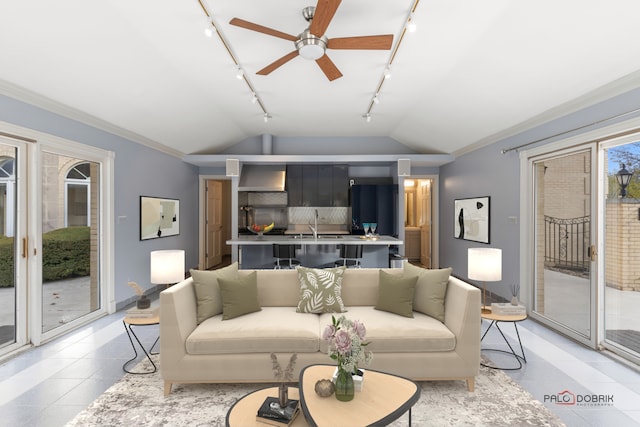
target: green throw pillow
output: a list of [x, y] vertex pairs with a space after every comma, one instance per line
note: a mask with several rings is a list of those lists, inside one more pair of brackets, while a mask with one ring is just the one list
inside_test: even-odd
[[340, 313], [346, 311], [344, 305], [341, 295], [341, 288], [345, 266], [325, 269], [316, 269], [298, 266], [297, 270], [300, 283], [300, 299], [296, 311], [302, 313]]
[[197, 303], [197, 322], [198, 324], [211, 317], [222, 313], [222, 302], [217, 278], [221, 278], [233, 280], [238, 278], [238, 263], [236, 262], [226, 267], [215, 270], [208, 271], [191, 269], [190, 272], [193, 280]]
[[375, 309], [390, 312], [407, 317], [413, 317], [413, 306], [414, 294], [416, 286], [417, 276], [409, 277], [390, 274], [380, 270], [379, 277], [378, 300]]
[[260, 311], [261, 309], [258, 299], [257, 278], [257, 274], [255, 271], [245, 276], [235, 280], [220, 278], [218, 279], [222, 301], [223, 311], [223, 315], [222, 320], [228, 320], [249, 313]]
[[444, 301], [450, 276], [453, 268], [435, 269], [427, 269], [415, 266], [405, 261], [403, 268], [403, 277], [418, 276], [415, 293], [413, 306], [414, 310], [435, 318], [444, 323], [445, 309]]

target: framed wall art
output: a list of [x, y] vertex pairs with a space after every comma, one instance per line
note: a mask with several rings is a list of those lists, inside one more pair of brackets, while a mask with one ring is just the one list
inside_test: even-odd
[[164, 237], [174, 236], [179, 234], [179, 222], [180, 218], [179, 211], [179, 200], [144, 196], [140, 196], [140, 240], [145, 240]]
[[490, 196], [480, 197], [461, 199], [454, 200], [454, 238], [489, 244], [490, 206]]

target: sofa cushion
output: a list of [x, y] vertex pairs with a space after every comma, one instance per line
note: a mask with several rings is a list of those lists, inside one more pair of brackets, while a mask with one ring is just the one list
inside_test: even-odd
[[[367, 332], [366, 338], [370, 343], [366, 349], [373, 352], [374, 361], [377, 354], [384, 353], [437, 352], [455, 350], [456, 344], [456, 337], [445, 325], [432, 317], [415, 311], [413, 318], [401, 316], [388, 312], [376, 310], [370, 306], [359, 306], [357, 307], [348, 307], [349, 311], [347, 317], [351, 320], [358, 320], [364, 324]], [[331, 323], [331, 314], [321, 314], [320, 319], [320, 326], [321, 330]], [[326, 341], [320, 340], [320, 352], [327, 353]]]
[[257, 280], [257, 274], [255, 271], [250, 274], [239, 279], [233, 280], [222, 278], [218, 278], [223, 308], [223, 313], [222, 320], [228, 320], [246, 314], [262, 310], [258, 301]]
[[266, 353], [275, 352], [280, 353], [295, 352], [300, 353], [317, 352], [319, 348], [319, 316], [315, 314], [305, 314], [297, 313], [293, 307], [263, 307], [261, 311], [252, 313], [227, 321], [222, 321], [222, 316], [218, 315], [208, 319], [198, 326], [187, 339], [186, 344], [187, 354], [219, 354]]
[[296, 311], [300, 313], [340, 313], [345, 311], [341, 293], [343, 275], [346, 267], [341, 267], [322, 269], [309, 268], [299, 266], [297, 270], [300, 283], [300, 299]]
[[381, 270], [379, 272], [378, 299], [374, 309], [390, 312], [407, 317], [413, 317], [413, 303], [416, 284], [417, 276], [408, 277], [391, 274]]
[[427, 269], [415, 266], [405, 261], [403, 269], [403, 276], [418, 276], [415, 290], [413, 308], [416, 311], [426, 314], [444, 322], [445, 304], [444, 302], [448, 283], [453, 268], [435, 269]]
[[226, 267], [215, 270], [206, 271], [191, 269], [190, 273], [192, 277], [197, 301], [197, 323], [200, 323], [210, 317], [222, 313], [222, 303], [218, 281], [218, 277], [235, 280], [238, 276], [238, 263], [236, 262]]

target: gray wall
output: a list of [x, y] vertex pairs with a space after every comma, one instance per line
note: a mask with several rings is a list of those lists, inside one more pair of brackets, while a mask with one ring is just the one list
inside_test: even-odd
[[[640, 109], [640, 88], [612, 98], [545, 124], [505, 139], [494, 144], [458, 157], [455, 161], [440, 168], [440, 267], [451, 266], [455, 275], [467, 279], [467, 248], [472, 247], [494, 247], [503, 249], [503, 269], [502, 282], [487, 283], [487, 289], [505, 298], [510, 297], [510, 284], [519, 282], [520, 268], [519, 264], [520, 248], [519, 231], [520, 217], [519, 206], [520, 198], [519, 177], [520, 171], [519, 154], [516, 150], [502, 155], [501, 150], [549, 137], [549, 139], [530, 145], [528, 149], [557, 141], [640, 115], [632, 110]], [[490, 216], [490, 244], [486, 245], [455, 239], [453, 235], [454, 225], [454, 199], [478, 196], [491, 196]], [[634, 112], [611, 120], [605, 120], [627, 112]], [[510, 221], [511, 216], [517, 217], [518, 225]], [[562, 135], [557, 135], [568, 131], [572, 131]]]
[[[115, 299], [119, 309], [127, 301], [134, 301], [132, 290], [127, 284], [127, 280], [135, 281], [145, 288], [149, 288], [149, 261], [151, 251], [165, 249], [185, 249], [186, 269], [197, 266], [198, 254], [198, 209], [194, 208], [198, 206], [198, 168], [185, 163], [179, 159], [87, 125], [77, 122], [5, 96], [0, 95], [0, 120], [114, 152], [115, 156], [114, 198], [115, 236]], [[144, 241], [139, 241], [139, 199], [141, 195], [180, 199], [180, 235]], [[118, 223], [118, 216], [127, 218]]]

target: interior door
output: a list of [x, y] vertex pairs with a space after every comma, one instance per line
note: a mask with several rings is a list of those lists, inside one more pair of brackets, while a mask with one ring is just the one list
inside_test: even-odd
[[597, 293], [596, 234], [597, 225], [593, 218], [595, 214], [596, 164], [596, 148], [594, 144], [586, 144], [578, 148], [567, 149], [535, 157], [530, 160], [533, 188], [534, 265], [532, 317], [565, 334], [594, 348], [596, 336], [596, 297]]
[[431, 185], [431, 180], [419, 180], [418, 192], [420, 192], [421, 212], [420, 228], [421, 240], [420, 263], [427, 268], [432, 268], [432, 258], [431, 254], [432, 236], [431, 232], [432, 224], [432, 208]]
[[209, 269], [222, 262], [222, 200], [222, 182], [213, 180], [206, 180], [206, 222], [205, 226], [206, 240], [205, 268]]

